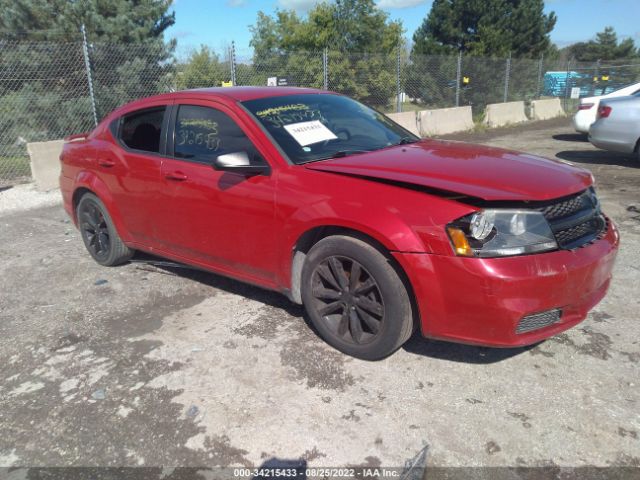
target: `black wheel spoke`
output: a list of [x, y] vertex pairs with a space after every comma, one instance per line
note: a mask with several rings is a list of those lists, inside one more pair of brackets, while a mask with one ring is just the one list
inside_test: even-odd
[[349, 283], [349, 279], [345, 271], [341, 261], [335, 257], [331, 257], [329, 260], [329, 265], [332, 272], [341, 289], [346, 289]]
[[352, 264], [349, 280], [349, 291], [354, 292], [360, 281], [361, 273], [361, 268], [360, 264], [354, 261]]
[[325, 264], [321, 264], [316, 271], [319, 275], [321, 277], [330, 285], [337, 290], [341, 290], [340, 285], [336, 281], [328, 266]]
[[359, 285], [360, 286], [356, 287], [353, 293], [356, 295], [360, 295], [368, 293], [370, 290], [377, 286], [376, 282], [370, 277]]
[[97, 206], [95, 204], [91, 204], [91, 206], [89, 210], [88, 209], [88, 214], [91, 219], [93, 225], [96, 226], [99, 224], [99, 214]]
[[363, 339], [363, 331], [360, 318], [358, 316], [354, 307], [349, 312], [349, 325], [352, 338], [356, 344], [360, 344]]
[[337, 333], [339, 337], [343, 337], [348, 330], [349, 328], [349, 311], [345, 308], [342, 313], [339, 324], [338, 325]]
[[95, 233], [95, 230], [94, 226], [85, 221], [86, 222], [82, 222], [80, 226], [82, 230], [83, 230], [90, 233]]
[[364, 322], [373, 334], [377, 334], [380, 329], [380, 321], [372, 316], [360, 307], [356, 306], [356, 310], [359, 316]]
[[323, 300], [337, 300], [341, 298], [341, 295], [339, 291], [322, 287], [317, 287], [313, 289], [313, 295], [317, 298]]
[[325, 306], [318, 310], [321, 316], [325, 316], [329, 314], [334, 313], [342, 308], [342, 302], [338, 301], [334, 301], [325, 305]]
[[95, 229], [97, 226], [94, 220], [88, 212], [83, 212], [81, 216], [82, 220], [84, 220], [82, 224], [87, 226], [93, 229]]
[[383, 309], [381, 304], [374, 300], [368, 299], [370, 298], [360, 296], [355, 298], [355, 304], [365, 310], [378, 316], [382, 316], [383, 312]]
[[100, 232], [98, 235], [98, 243], [100, 247], [100, 252], [104, 252], [108, 251], [109, 243], [108, 235], [104, 232]]

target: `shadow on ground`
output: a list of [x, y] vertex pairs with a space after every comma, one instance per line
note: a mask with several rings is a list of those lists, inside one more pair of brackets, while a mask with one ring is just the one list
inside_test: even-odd
[[572, 142], [588, 142], [588, 135], [579, 133], [573, 133], [569, 134], [557, 134], [552, 136], [553, 140]]
[[611, 165], [622, 166], [632, 168], [636, 168], [640, 167], [640, 162], [634, 161], [633, 155], [624, 154], [616, 152], [612, 152], [601, 150], [591, 151], [593, 150], [577, 150], [575, 151], [562, 151], [557, 153], [555, 157], [565, 160], [582, 164], [599, 165]]
[[[301, 318], [315, 335], [322, 341], [306, 312], [303, 306], [293, 303], [282, 294], [257, 287], [192, 267], [171, 262], [148, 254], [137, 252], [131, 262], [141, 269], [163, 274], [180, 276], [232, 294], [243, 296], [250, 299], [282, 310], [291, 316]], [[437, 359], [455, 362], [477, 364], [488, 364], [495, 363], [526, 352], [535, 346], [520, 348], [491, 348], [458, 344], [442, 341], [430, 340], [423, 338], [417, 330], [410, 339], [402, 348], [409, 353]]]
[[426, 339], [417, 331], [402, 348], [407, 352], [432, 358], [437, 359], [460, 363], [479, 364], [490, 364], [499, 362], [524, 353], [534, 348], [538, 344], [525, 347], [513, 348], [493, 348], [460, 344], [442, 341]]

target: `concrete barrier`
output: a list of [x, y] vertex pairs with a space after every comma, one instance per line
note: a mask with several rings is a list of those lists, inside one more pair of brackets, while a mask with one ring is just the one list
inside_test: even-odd
[[534, 100], [531, 103], [530, 115], [532, 120], [544, 120], [564, 116], [565, 114], [559, 98], [552, 98], [554, 99]]
[[463, 107], [458, 107], [429, 110], [425, 110], [418, 112], [418, 126], [421, 136], [426, 137], [436, 135], [441, 135], [474, 129], [471, 106], [465, 106]]
[[59, 158], [63, 145], [63, 140], [56, 140], [54, 141], [27, 143], [27, 150], [30, 156], [31, 170], [38, 191], [48, 191], [59, 187], [60, 163]]
[[490, 127], [495, 127], [524, 122], [528, 120], [525, 114], [525, 107], [523, 101], [518, 101], [514, 102], [510, 102], [494, 104], [488, 104], [485, 109], [485, 114], [484, 123]]
[[417, 116], [415, 111], [409, 111], [411, 112], [388, 113], [387, 116], [397, 123], [403, 127], [416, 135], [420, 135], [417, 122]]

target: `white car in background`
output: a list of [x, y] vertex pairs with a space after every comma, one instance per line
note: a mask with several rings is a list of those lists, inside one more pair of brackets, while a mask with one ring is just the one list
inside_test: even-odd
[[587, 134], [591, 126], [596, 120], [600, 100], [603, 99], [633, 95], [640, 92], [640, 83], [635, 83], [605, 95], [599, 96], [581, 98], [577, 111], [573, 118], [574, 129], [578, 132]]

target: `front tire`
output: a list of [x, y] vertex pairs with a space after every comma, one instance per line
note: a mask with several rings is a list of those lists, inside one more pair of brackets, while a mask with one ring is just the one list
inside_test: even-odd
[[359, 239], [347, 236], [338, 235], [324, 238], [309, 251], [303, 267], [301, 291], [303, 302], [313, 324], [323, 339], [335, 348], [348, 355], [367, 360], [379, 360], [391, 354], [409, 339], [414, 329], [412, 304], [407, 289], [390, 259], [373, 246]]
[[104, 266], [115, 266], [126, 262], [133, 256], [133, 250], [129, 249], [122, 241], [119, 236], [105, 206], [99, 198], [93, 194], [87, 193], [81, 197], [77, 207], [77, 221], [86, 249], [97, 263]]

